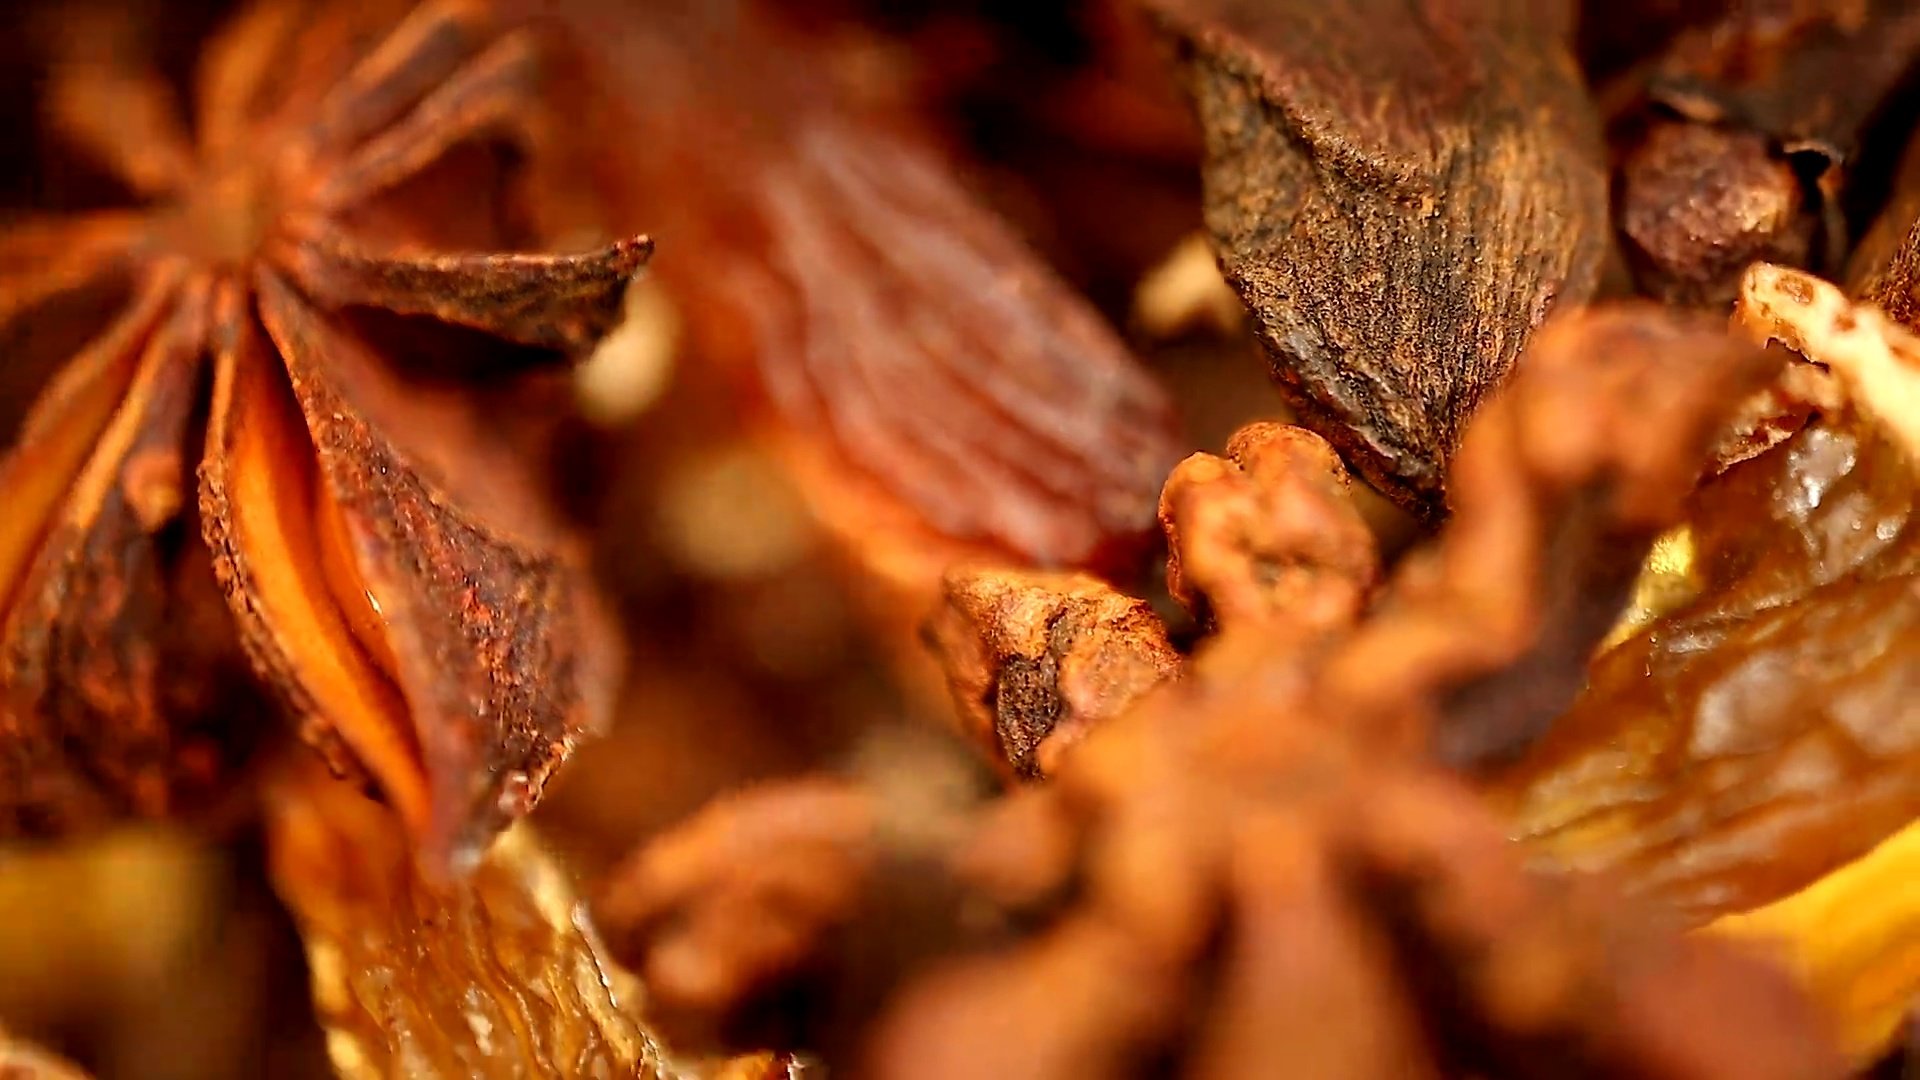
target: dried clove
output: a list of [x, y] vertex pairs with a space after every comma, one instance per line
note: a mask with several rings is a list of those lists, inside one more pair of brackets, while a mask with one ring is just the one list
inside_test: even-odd
[[1327, 442], [1300, 428], [1268, 422], [1245, 426], [1229, 440], [1224, 458], [1195, 453], [1173, 470], [1161, 495], [1160, 519], [1168, 539], [1167, 581], [1170, 594], [1191, 612], [1224, 633], [1283, 619], [1311, 632], [1344, 629], [1360, 616], [1380, 575], [1379, 556], [1367, 526], [1348, 497], [1352, 479]]

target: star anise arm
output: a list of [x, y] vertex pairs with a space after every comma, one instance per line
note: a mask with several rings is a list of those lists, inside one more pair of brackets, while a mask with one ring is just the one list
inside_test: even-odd
[[328, 158], [345, 153], [390, 126], [455, 75], [481, 43], [489, 22], [483, 5], [466, 0], [433, 0], [415, 7], [341, 77], [325, 84], [330, 87], [317, 106], [303, 136], [308, 152]]
[[201, 515], [217, 574], [233, 608], [242, 641], [254, 663], [289, 700], [305, 740], [316, 745], [339, 771], [363, 770], [373, 778], [406, 827], [419, 836], [428, 830], [430, 813], [419, 748], [408, 726], [400, 693], [356, 636], [325, 580], [316, 513], [316, 478], [311, 443], [265, 338], [240, 290], [228, 287], [218, 299], [215, 314], [215, 379], [206, 450], [200, 472]]
[[13, 221], [0, 233], [0, 330], [60, 291], [77, 289], [127, 271], [137, 234], [144, 226], [144, 215], [129, 211], [100, 211], [77, 216]]
[[1466, 789], [1430, 774], [1368, 792], [1347, 815], [1355, 853], [1350, 866], [1371, 893], [1370, 907], [1394, 928], [1404, 959], [1428, 973], [1417, 983], [1439, 1031], [1468, 1075], [1564, 1077], [1574, 1061], [1600, 1075], [1673, 1077], [1677, 1080], [1805, 1080], [1846, 1076], [1846, 1064], [1829, 1040], [1826, 1021], [1780, 969], [1715, 940], [1673, 935], [1618, 902], [1597, 881], [1530, 875], [1495, 815]]
[[1714, 439], [1745, 397], [1763, 384], [1779, 365], [1708, 323], [1646, 308], [1621, 308], [1568, 315], [1544, 328], [1516, 379], [1480, 414], [1463, 442], [1450, 481], [1456, 519], [1435, 549], [1408, 559], [1375, 618], [1366, 623], [1329, 663], [1323, 683], [1343, 703], [1329, 713], [1409, 717], [1435, 703], [1439, 711], [1435, 748], [1446, 759], [1467, 764], [1507, 755], [1530, 742], [1569, 704], [1583, 682], [1586, 661], [1625, 605], [1639, 568], [1656, 535], [1679, 518], [1684, 499], [1706, 466]]
[[[26, 768], [5, 787], [26, 797], [0, 820], [0, 833], [26, 830], [54, 832], [124, 814], [159, 815], [173, 804], [176, 739], [163, 702], [165, 681], [177, 676], [162, 662], [168, 618], [171, 557], [161, 535], [183, 508], [186, 446], [200, 375], [208, 289], [192, 282], [171, 297], [171, 312], [137, 345], [137, 360], [123, 398], [87, 445], [85, 464], [58, 484], [33, 554], [5, 610], [4, 632], [0, 632], [0, 729], [18, 734], [6, 747], [9, 768], [40, 757], [43, 771]], [[54, 800], [42, 799], [63, 775], [76, 781]], [[74, 431], [38, 434], [73, 437]]]
[[1343, 853], [1322, 849], [1304, 822], [1284, 811], [1265, 808], [1249, 814], [1226, 872], [1230, 925], [1237, 941], [1222, 965], [1214, 993], [1217, 1004], [1195, 1035], [1187, 1075], [1199, 1080], [1231, 1080], [1275, 1046], [1287, 1046], [1293, 1068], [1303, 1075], [1356, 1080], [1365, 1077], [1437, 1078], [1440, 1074], [1419, 1009], [1402, 990], [1406, 980], [1395, 971], [1393, 938], [1346, 895], [1353, 869]]
[[649, 986], [651, 1019], [676, 1046], [691, 1051], [743, 1036], [737, 1028], [753, 1026], [762, 999], [778, 999], [802, 978], [802, 967], [819, 955], [822, 941], [848, 930], [881, 856], [878, 799], [856, 784], [828, 778], [808, 778], [747, 791], [716, 802], [625, 862], [604, 887], [595, 913], [612, 953], [633, 965]]
[[[346, 612], [361, 611], [377, 659], [392, 658], [387, 675], [400, 693], [425, 774], [429, 815], [417, 840], [430, 860], [459, 859], [532, 806], [543, 784], [582, 734], [601, 727], [614, 679], [610, 625], [584, 583], [581, 555], [549, 511], [526, 464], [491, 436], [470, 397], [408, 383], [357, 334], [318, 310], [269, 268], [254, 274], [260, 315], [290, 378], [318, 466], [314, 503], [317, 515], [337, 514], [340, 543], [330, 587]], [[244, 609], [248, 597], [230, 591], [235, 607]]]
[[631, 238], [579, 255], [500, 254], [434, 255], [372, 250], [318, 220], [277, 244], [277, 261], [305, 294], [330, 307], [364, 305], [404, 314], [430, 315], [442, 321], [478, 329], [517, 343], [578, 352], [591, 345], [618, 320], [626, 284], [648, 259], [653, 243], [646, 237]]
[[538, 63], [531, 37], [520, 31], [503, 36], [439, 81], [404, 115], [388, 118], [383, 107], [369, 110], [387, 123], [371, 132], [337, 165], [328, 170], [313, 198], [315, 207], [325, 212], [348, 207], [402, 181], [444, 155], [452, 147], [525, 116]]
[[196, 168], [193, 148], [175, 92], [161, 71], [138, 58], [141, 49], [122, 22], [99, 13], [77, 17], [61, 29], [61, 56], [52, 67], [46, 91], [46, 107], [54, 123], [67, 139], [142, 196], [176, 195], [191, 186]]
[[0, 460], [0, 491], [6, 492], [7, 512], [0, 516], [0, 616], [8, 609], [10, 595], [27, 571], [50, 520], [69, 491], [70, 484], [94, 452], [95, 441], [110, 422], [132, 381], [147, 340], [165, 317], [181, 285], [180, 267], [160, 267], [145, 277], [125, 312], [63, 369], [37, 399], [9, 453]]
[[225, 162], [247, 137], [269, 103], [262, 100], [283, 64], [305, 11], [297, 0], [261, 0], [247, 5], [207, 41], [195, 75], [195, 137], [202, 162]]

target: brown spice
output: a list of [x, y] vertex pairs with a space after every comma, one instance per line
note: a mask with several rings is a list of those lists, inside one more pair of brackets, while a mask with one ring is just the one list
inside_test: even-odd
[[1207, 220], [1227, 276], [1251, 309], [1278, 383], [1305, 425], [1332, 442], [1364, 476], [1402, 505], [1432, 519], [1446, 510], [1443, 479], [1468, 417], [1504, 379], [1535, 328], [1557, 303], [1579, 303], [1594, 289], [1606, 241], [1606, 196], [1597, 125], [1564, 45], [1568, 10], [1559, 3], [1464, 5], [1386, 1], [1333, 5], [1300, 1], [1261, 6], [1220, 0], [1157, 0], [1152, 5], [1178, 44], [1208, 144], [1204, 180]]
[[1819, 215], [1807, 212], [1801, 180], [1787, 160], [1775, 153], [1766, 138], [1754, 132], [1664, 120], [1654, 124], [1621, 163], [1620, 227], [1639, 272], [1641, 288], [1668, 303], [1704, 306], [1724, 305], [1735, 296], [1740, 272], [1756, 259], [1804, 266], [1810, 260]]
[[[156, 200], [150, 209], [31, 224], [0, 237], [10, 323], [101, 281], [130, 280], [132, 301], [44, 390], [0, 469], [0, 484], [16, 494], [0, 536], [0, 595], [4, 595], [9, 777], [61, 768], [44, 747], [73, 741], [94, 758], [70, 764], [135, 812], [159, 813], [178, 754], [155, 698], [168, 592], [156, 568], [188, 507], [189, 462], [200, 460], [199, 521], [251, 660], [337, 769], [371, 778], [434, 862], [466, 856], [531, 806], [547, 776], [604, 711], [612, 676], [606, 629], [580, 574], [573, 543], [543, 506], [524, 463], [488, 434], [475, 397], [425, 381], [423, 370], [462, 349], [457, 378], [482, 383], [473, 340], [450, 328], [434, 339], [421, 326], [462, 327], [501, 341], [506, 373], [585, 347], [617, 317], [621, 290], [651, 249], [643, 237], [580, 256], [449, 254], [517, 240], [499, 162], [532, 131], [537, 55], [526, 32], [501, 33], [476, 6], [430, 2], [398, 22], [379, 5], [331, 7], [306, 25], [270, 3], [244, 12], [207, 48], [191, 146], [147, 73], [76, 63], [53, 91], [68, 134]], [[74, 823], [42, 781], [21, 779], [0, 831], [57, 831]], [[452, 183], [471, 194], [456, 211], [439, 192]], [[135, 778], [115, 779], [122, 759], [143, 763]], [[136, 746], [116, 747], [112, 732], [142, 733]]]
[[940, 656], [963, 730], [1016, 777], [1035, 780], [1053, 774], [1066, 752], [1093, 729], [1132, 708], [1143, 694], [1179, 673], [1181, 662], [1152, 608], [1088, 575], [1030, 571], [961, 569], [949, 573], [945, 583], [945, 605], [929, 625], [931, 643]]
[[1679, 35], [1652, 66], [1638, 121], [1648, 127], [1621, 167], [1621, 225], [1632, 244], [1643, 286], [1661, 298], [1687, 304], [1719, 304], [1731, 298], [1744, 264], [1757, 258], [1837, 272], [1849, 245], [1846, 206], [1864, 138], [1920, 59], [1920, 11], [1902, 0], [1748, 0]]
[[[1672, 940], [1596, 894], [1524, 875], [1502, 829], [1458, 779], [1423, 761], [1428, 744], [1469, 755], [1533, 738], [1607, 624], [1561, 591], [1573, 581], [1604, 597], [1622, 565], [1608, 539], [1631, 551], [1673, 518], [1706, 462], [1718, 424], [1773, 365], [1727, 334], [1647, 307], [1569, 314], [1541, 336], [1512, 384], [1478, 416], [1454, 464], [1459, 510], [1438, 544], [1396, 575], [1371, 616], [1350, 627], [1356, 574], [1345, 565], [1277, 594], [1263, 618], [1223, 617], [1185, 676], [1094, 728], [1049, 778], [976, 812], [936, 860], [897, 866], [882, 830], [862, 823], [834, 836], [835, 859], [803, 858], [809, 896], [828, 898], [761, 960], [672, 999], [691, 1031], [724, 1038], [749, 1008], [849, 969], [843, 927], [884, 921], [899, 874], [961, 893], [927, 943], [876, 980], [900, 987], [880, 1014], [839, 1011], [791, 1036], [877, 1076], [1124, 1076], [1144, 1066], [1182, 1076], [1239, 1075], [1281, 1046], [1321, 1075], [1513, 1075], [1840, 1076], [1842, 1065], [1783, 976], [1710, 942]], [[710, 956], [735, 956], [766, 922], [759, 905], [708, 905], [686, 881], [757, 880], [811, 828], [788, 811], [804, 786], [737, 801], [643, 851], [632, 865], [700, 867], [676, 890], [630, 874], [601, 903], [624, 957], [652, 966], [697, 935]], [[1230, 507], [1251, 487], [1274, 523], [1341, 505], [1323, 448], [1259, 425], [1234, 440], [1244, 477], [1215, 466]], [[1224, 552], [1227, 582], [1243, 551], [1180, 512], [1209, 506], [1206, 487], [1180, 485], [1172, 526], [1198, 552]], [[1321, 590], [1345, 603], [1303, 604], [1298, 622], [1274, 617]], [[833, 782], [834, 797], [865, 808], [857, 788]], [[1049, 610], [1031, 580], [1020, 603]], [[1052, 603], [1098, 589], [1078, 581]], [[975, 683], [980, 657], [959, 654]]]
[[1372, 535], [1349, 497], [1352, 479], [1328, 443], [1303, 429], [1269, 422], [1242, 427], [1228, 442], [1225, 458], [1196, 453], [1174, 469], [1162, 492], [1159, 517], [1168, 539], [1167, 581], [1169, 592], [1191, 612], [1224, 632], [1283, 618], [1304, 629], [1331, 631], [1349, 626], [1362, 612], [1381, 573]]

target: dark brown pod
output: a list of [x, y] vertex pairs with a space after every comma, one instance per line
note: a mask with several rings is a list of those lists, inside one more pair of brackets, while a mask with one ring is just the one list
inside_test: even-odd
[[1557, 302], [1583, 300], [1595, 286], [1606, 243], [1606, 194], [1596, 121], [1565, 43], [1566, 13], [1553, 3], [1470, 4], [1384, 0], [1332, 5], [1299, 0], [1263, 5], [1227, 0], [1156, 0], [1151, 4], [1176, 42], [1206, 136], [1205, 211], [1226, 275], [1252, 310], [1276, 378], [1307, 426], [1329, 439], [1363, 474], [1402, 505], [1430, 518], [1444, 512], [1446, 467], [1473, 409], [1504, 379], [1534, 329]]

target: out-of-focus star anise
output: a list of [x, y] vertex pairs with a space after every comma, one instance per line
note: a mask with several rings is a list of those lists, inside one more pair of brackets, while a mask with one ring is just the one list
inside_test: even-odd
[[0, 1078], [7, 1080], [87, 1080], [87, 1074], [69, 1062], [0, 1030]]
[[61, 130], [144, 199], [140, 208], [18, 224], [0, 236], [0, 333], [29, 351], [58, 348], [60, 305], [125, 295], [125, 305], [70, 355], [27, 414], [0, 469], [8, 506], [0, 527], [1, 791], [0, 832], [54, 833], [113, 815], [167, 811], [182, 773], [196, 769], [161, 689], [173, 676], [156, 644], [177, 612], [170, 567], [204, 558], [186, 534], [201, 530], [248, 655], [337, 771], [370, 779], [432, 861], [468, 854], [530, 806], [549, 774], [602, 711], [614, 663], [598, 609], [576, 572], [574, 545], [540, 499], [527, 468], [460, 382], [512, 376], [589, 344], [617, 318], [623, 288], [651, 250], [643, 237], [577, 256], [482, 254], [533, 240], [512, 188], [514, 160], [536, 140], [536, 45], [525, 31], [501, 32], [478, 5], [444, 0], [399, 17], [385, 4], [258, 4], [210, 41], [199, 67], [190, 143], [159, 76], [86, 56], [58, 68], [48, 95]]
[[[1426, 759], [1435, 752], [1471, 763], [1525, 745], [1567, 702], [1656, 533], [1678, 516], [1725, 423], [1778, 362], [1711, 325], [1647, 307], [1566, 315], [1542, 331], [1512, 382], [1477, 416], [1452, 463], [1456, 515], [1437, 543], [1405, 561], [1369, 607], [1377, 563], [1329, 541], [1353, 522], [1324, 442], [1263, 424], [1236, 437], [1231, 460], [1195, 458], [1176, 473], [1164, 502], [1186, 596], [1208, 595], [1219, 624], [1180, 678], [1138, 694], [1050, 767], [1050, 779], [972, 813], [933, 854], [888, 835], [899, 802], [878, 785], [819, 780], [742, 797], [641, 852], [613, 882], [600, 908], [616, 952], [640, 963], [683, 1037], [724, 1037], [769, 1002], [805, 994], [813, 1037], [879, 1076], [1229, 1076], [1268, 1068], [1279, 1054], [1301, 1075], [1831, 1077], [1844, 1071], [1814, 1014], [1780, 974], [1709, 941], [1677, 939], [1574, 882], [1526, 875], [1501, 826], [1462, 780]], [[945, 943], [908, 954], [850, 953], [849, 940], [910, 915]], [[896, 964], [885, 1009], [851, 1013], [842, 979], [855, 960]], [[944, 617], [1031, 622], [1044, 583], [1029, 574], [1017, 605], [954, 605]], [[952, 888], [946, 923], [926, 921], [932, 879]], [[1060, 606], [1098, 598], [1073, 581]], [[1083, 693], [1053, 686], [1063, 713]], [[953, 662], [971, 672], [981, 656], [963, 649]], [[1044, 701], [1048, 686], [1021, 685], [1025, 698]]]

